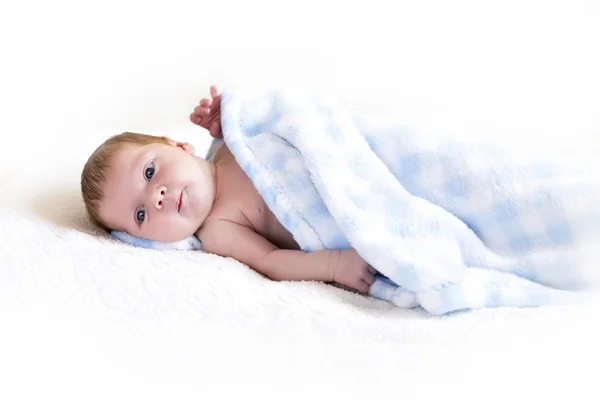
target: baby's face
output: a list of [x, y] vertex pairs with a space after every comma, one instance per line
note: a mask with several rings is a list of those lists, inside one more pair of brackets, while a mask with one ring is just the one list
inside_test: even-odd
[[107, 225], [113, 229], [127, 232], [134, 236], [151, 240], [166, 242], [181, 240], [195, 233], [208, 215], [214, 199], [214, 184], [210, 163], [196, 157], [189, 151], [173, 145], [155, 143], [143, 146], [126, 145], [113, 155], [104, 188], [104, 197], [100, 207], [100, 215]]

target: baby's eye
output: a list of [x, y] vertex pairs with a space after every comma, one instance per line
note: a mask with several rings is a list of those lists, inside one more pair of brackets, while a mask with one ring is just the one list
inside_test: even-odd
[[154, 166], [152, 161], [148, 163], [144, 170], [144, 177], [149, 181], [151, 180], [154, 174], [155, 170]]
[[139, 223], [143, 223], [145, 219], [145, 210], [143, 206], [142, 206], [136, 210], [136, 214], [135, 217], [137, 222]]

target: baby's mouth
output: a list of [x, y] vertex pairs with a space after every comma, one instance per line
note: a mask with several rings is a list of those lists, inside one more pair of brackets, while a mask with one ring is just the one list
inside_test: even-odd
[[182, 197], [183, 193], [182, 191], [177, 201], [177, 211], [179, 212], [181, 208], [182, 202]]

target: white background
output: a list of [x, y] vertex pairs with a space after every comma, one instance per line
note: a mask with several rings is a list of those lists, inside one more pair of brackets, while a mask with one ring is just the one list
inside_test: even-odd
[[600, 126], [600, 21], [598, 1], [421, 1], [388, 3], [381, 1], [183, 1], [82, 1], [60, 0], [49, 2], [25, 0], [1, 3], [0, 12], [2, 51], [0, 104], [5, 125], [13, 128], [2, 131], [3, 150], [42, 148], [47, 141], [93, 139], [94, 146], [108, 135], [127, 130], [172, 135], [193, 129], [186, 118], [198, 99], [207, 94], [210, 82], [218, 85], [292, 83], [331, 90], [351, 106], [368, 110], [393, 111], [411, 121], [438, 126], [450, 131], [509, 136], [527, 134], [529, 138], [543, 138], [552, 135], [597, 134]]
[[[206, 134], [187, 120], [191, 110], [213, 82], [220, 86], [291, 84], [329, 91], [357, 110], [394, 112], [412, 123], [453, 133], [507, 137], [522, 141], [527, 151], [547, 150], [553, 134], [563, 155], [596, 152], [600, 131], [600, 7], [598, 1], [374, 1], [185, 1], [181, 0], [35, 1], [21, 0], [0, 4], [0, 179], [9, 183], [1, 195], [8, 205], [27, 184], [28, 193], [38, 193], [36, 202], [65, 203], [55, 209], [78, 208], [79, 170], [89, 153], [108, 136], [127, 130], [196, 139], [201, 145], [209, 143]], [[532, 397], [550, 383], [559, 383], [577, 399], [570, 381], [552, 374], [559, 363], [561, 373], [572, 372], [571, 378], [581, 376], [589, 347], [570, 348], [578, 342], [577, 318], [555, 321], [552, 312], [530, 320], [526, 314], [508, 313], [513, 325], [505, 324], [492, 313], [475, 320], [460, 317], [445, 323], [411, 317], [385, 320], [386, 313], [365, 314], [337, 303], [340, 308], [330, 308], [331, 324], [317, 327], [325, 330], [346, 323], [349, 341], [353, 334], [390, 336], [383, 344], [353, 342], [355, 352], [341, 353], [319, 342], [302, 341], [302, 329], [294, 337], [300, 348], [290, 347], [285, 336], [265, 344], [271, 350], [266, 354], [241, 332], [220, 332], [218, 323], [196, 340], [215, 341], [214, 350], [203, 353], [186, 347], [199, 329], [186, 331], [182, 320], [172, 332], [168, 326], [139, 323], [128, 334], [104, 327], [96, 319], [73, 321], [67, 312], [45, 310], [39, 304], [27, 314], [1, 315], [0, 390], [3, 399], [54, 397], [66, 392], [65, 398], [118, 398], [191, 398], [210, 382], [216, 400], [219, 391], [244, 393], [246, 384], [261, 392], [272, 386], [281, 389], [282, 397], [293, 398], [314, 382], [338, 393], [364, 398], [378, 392], [405, 398], [410, 384], [412, 397], [423, 391], [442, 393], [454, 382], [454, 393], [464, 398], [468, 386], [472, 395], [489, 397], [501, 390], [526, 393], [516, 385], [530, 383], [525, 392]], [[469, 357], [463, 357], [461, 336], [487, 338], [471, 345]], [[294, 286], [267, 286], [287, 299], [300, 291]], [[547, 369], [533, 371], [521, 360], [536, 361]], [[218, 343], [228, 343], [228, 357], [220, 357]], [[31, 329], [10, 331], [8, 320]], [[39, 172], [44, 177], [39, 187], [29, 187]], [[302, 313], [304, 300], [287, 316], [294, 322], [293, 313]], [[560, 327], [571, 333], [559, 345]], [[308, 353], [324, 355], [313, 366]], [[293, 364], [279, 370], [276, 364], [288, 359]], [[554, 327], [554, 336], [544, 336], [546, 326]], [[355, 354], [374, 354], [367, 363]], [[43, 287], [61, 288], [60, 279]], [[390, 352], [395, 348], [404, 350], [398, 359]], [[494, 347], [496, 338], [503, 338], [502, 347]], [[495, 364], [484, 363], [494, 352]], [[8, 300], [0, 309], [11, 310]], [[315, 327], [300, 325], [308, 333]], [[155, 342], [170, 337], [169, 344]], [[390, 337], [400, 338], [391, 347]], [[195, 376], [200, 365], [204, 375]], [[503, 376], [513, 371], [509, 382]], [[127, 362], [117, 356], [128, 354]]]

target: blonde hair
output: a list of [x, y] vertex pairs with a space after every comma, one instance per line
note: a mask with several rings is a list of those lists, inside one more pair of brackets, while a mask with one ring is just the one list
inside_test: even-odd
[[160, 143], [169, 144], [169, 138], [137, 133], [125, 132], [109, 138], [94, 151], [84, 166], [81, 176], [81, 189], [82, 195], [87, 212], [92, 221], [108, 232], [110, 229], [100, 216], [99, 212], [100, 204], [104, 197], [103, 189], [106, 181], [106, 174], [113, 156], [120, 149], [127, 144], [142, 146], [154, 143]]

